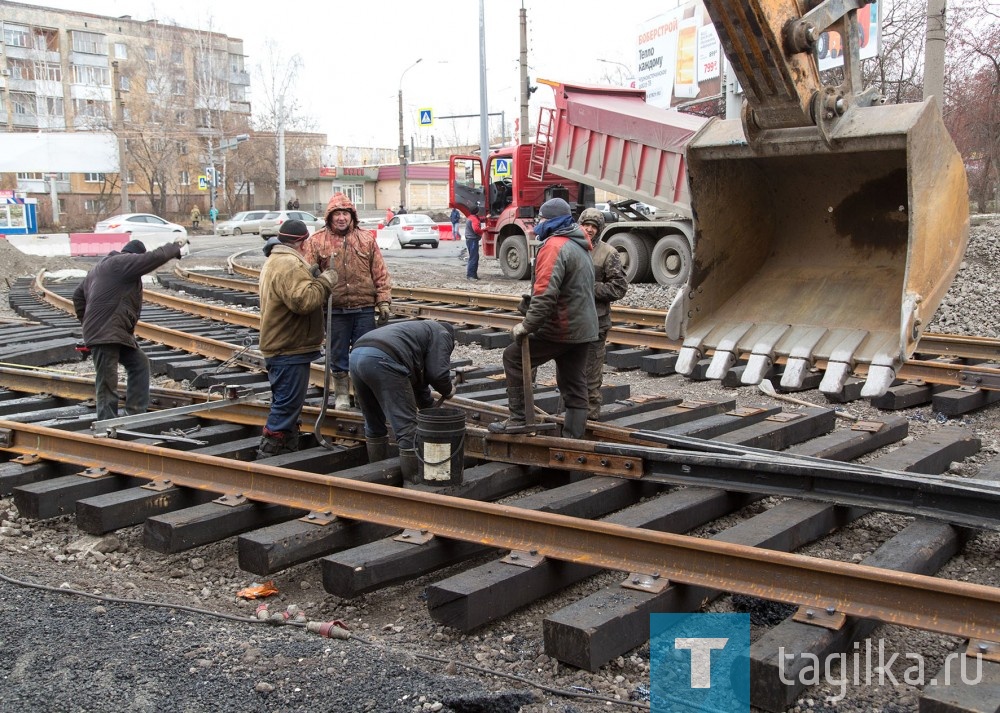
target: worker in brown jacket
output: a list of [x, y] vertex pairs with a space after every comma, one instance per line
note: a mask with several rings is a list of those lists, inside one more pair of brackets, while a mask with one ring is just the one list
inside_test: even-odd
[[340, 279], [331, 292], [332, 306], [327, 344], [330, 367], [334, 381], [335, 397], [335, 408], [339, 410], [350, 408], [349, 353], [357, 339], [369, 331], [388, 322], [390, 314], [391, 283], [389, 274], [372, 231], [359, 229], [356, 207], [345, 194], [337, 193], [331, 197], [326, 210], [325, 226], [305, 241], [305, 259], [323, 271], [335, 269]]
[[580, 227], [593, 246], [592, 255], [595, 277], [594, 295], [598, 319], [598, 339], [589, 345], [587, 372], [588, 400], [588, 419], [599, 420], [602, 401], [601, 390], [603, 379], [603, 368], [606, 356], [606, 339], [611, 326], [611, 303], [624, 297], [627, 291], [628, 283], [616, 249], [599, 239], [605, 226], [605, 217], [599, 209], [588, 208], [581, 213], [579, 221]]

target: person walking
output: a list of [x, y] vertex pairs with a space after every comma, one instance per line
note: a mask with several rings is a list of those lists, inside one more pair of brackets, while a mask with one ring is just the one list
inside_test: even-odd
[[331, 292], [332, 304], [329, 332], [327, 336], [328, 359], [334, 381], [335, 408], [341, 410], [350, 408], [349, 352], [351, 348], [360, 337], [377, 326], [387, 324], [390, 316], [391, 281], [373, 232], [359, 228], [356, 207], [344, 193], [335, 193], [328, 202], [324, 227], [307, 239], [304, 253], [307, 261], [324, 271], [334, 267], [341, 278]]
[[466, 272], [467, 279], [471, 281], [479, 281], [478, 271], [479, 257], [479, 247], [482, 235], [482, 228], [480, 219], [477, 212], [470, 211], [467, 220], [465, 228], [465, 241], [468, 252], [468, 260]]
[[417, 410], [430, 407], [434, 404], [430, 389], [434, 389], [446, 399], [455, 394], [450, 371], [451, 355], [454, 348], [454, 327], [430, 319], [400, 322], [372, 330], [358, 339], [350, 355], [350, 374], [358, 403], [364, 417], [366, 445], [370, 462], [386, 459], [388, 446], [387, 417], [399, 449], [401, 473], [408, 482], [415, 482], [418, 470], [415, 442]]
[[259, 278], [260, 322], [260, 350], [264, 357], [271, 390], [271, 404], [258, 447], [257, 458], [264, 458], [298, 450], [299, 434], [299, 420], [309, 385], [310, 364], [319, 358], [324, 341], [323, 308], [331, 291], [338, 282], [338, 272], [329, 268], [314, 278], [311, 264], [303, 257], [309, 230], [302, 221], [293, 219], [282, 223], [277, 236], [269, 239], [264, 247], [266, 259]]
[[395, 216], [391, 208], [392, 207], [387, 207], [384, 222], [386, 226], [390, 223]]
[[611, 303], [624, 297], [628, 288], [628, 282], [616, 249], [599, 239], [605, 225], [605, 219], [602, 211], [590, 207], [581, 213], [579, 221], [581, 230], [591, 242], [595, 279], [594, 293], [598, 324], [598, 338], [589, 344], [587, 367], [587, 380], [589, 409], [588, 420], [599, 420], [602, 402], [601, 390], [606, 352], [606, 339], [611, 326]]
[[299, 210], [300, 206], [300, 204], [298, 198], [296, 197], [292, 202], [292, 206], [291, 206], [293, 210]]
[[188, 254], [188, 240], [186, 236], [148, 252], [141, 241], [132, 239], [118, 251], [113, 250], [92, 268], [74, 292], [72, 299], [75, 313], [82, 325], [83, 340], [93, 359], [95, 368], [96, 416], [98, 421], [117, 418], [119, 405], [118, 370], [119, 364], [126, 370], [125, 415], [135, 415], [147, 412], [150, 398], [150, 363], [135, 339], [135, 328], [141, 313], [143, 298], [142, 276], [157, 269], [172, 259], [178, 259]]
[[455, 240], [459, 239], [459, 227], [461, 215], [457, 208], [453, 208], [450, 215], [450, 221], [452, 228], [452, 234]]
[[190, 217], [193, 229], [198, 229], [200, 224], [201, 214], [199, 209], [197, 205], [194, 205], [191, 210]]
[[592, 244], [573, 220], [569, 204], [561, 198], [552, 198], [540, 207], [534, 233], [542, 243], [536, 258], [530, 302], [523, 320], [512, 328], [513, 343], [504, 349], [502, 358], [505, 374], [510, 416], [506, 421], [490, 423], [487, 430], [494, 433], [520, 433], [526, 427], [523, 379], [525, 365], [522, 360], [521, 341], [529, 337], [530, 369], [555, 360], [557, 384], [566, 409], [562, 433], [564, 437], [581, 438], [585, 433], [588, 404], [586, 371], [589, 344], [598, 337], [598, 324], [594, 293], [594, 268], [590, 253]]
[[213, 229], [213, 233], [215, 228], [219, 211], [215, 206], [212, 206], [209, 211], [209, 216], [212, 223]]

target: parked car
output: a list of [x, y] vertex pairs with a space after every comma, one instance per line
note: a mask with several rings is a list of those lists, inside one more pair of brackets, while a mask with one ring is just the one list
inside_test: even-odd
[[184, 226], [167, 221], [155, 215], [149, 214], [121, 214], [106, 219], [97, 223], [94, 230], [95, 233], [176, 233], [187, 236], [187, 231]]
[[293, 219], [300, 220], [313, 232], [323, 227], [325, 223], [323, 219], [319, 218], [308, 212], [299, 210], [284, 210], [280, 211], [274, 211], [267, 213], [261, 221], [260, 226], [260, 234], [263, 240], [277, 235], [280, 224], [286, 220]]
[[402, 247], [418, 247], [422, 245], [429, 245], [433, 248], [438, 248], [440, 236], [438, 224], [428, 215], [416, 213], [407, 213], [395, 216], [383, 229], [393, 233]]
[[268, 211], [261, 210], [257, 211], [248, 211], [237, 213], [228, 220], [217, 223], [215, 233], [224, 236], [230, 235], [253, 234], [259, 233], [262, 219], [268, 214]]

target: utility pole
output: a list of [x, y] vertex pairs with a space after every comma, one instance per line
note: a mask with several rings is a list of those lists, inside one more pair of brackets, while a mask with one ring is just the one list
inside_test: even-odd
[[399, 138], [398, 157], [400, 173], [399, 183], [400, 189], [400, 200], [399, 204], [400, 208], [406, 207], [407, 199], [407, 180], [406, 173], [407, 167], [406, 148], [404, 134], [404, 124], [403, 103], [402, 84], [403, 78], [407, 72], [421, 62], [423, 58], [418, 58], [415, 62], [402, 71], [400, 76], [398, 90], [398, 110]]
[[488, 170], [490, 145], [489, 138], [488, 111], [487, 76], [486, 71], [486, 38], [485, 21], [484, 0], [479, 0], [480, 37], [480, 150], [483, 167]]
[[925, 100], [931, 96], [936, 96], [940, 109], [944, 110], [944, 66], [946, 31], [946, 0], [928, 0], [927, 7], [927, 18], [925, 42], [925, 58], [923, 96]]
[[520, 97], [520, 132], [519, 143], [524, 144], [529, 143], [529, 102], [530, 96], [527, 60], [527, 29], [526, 8], [520, 8], [520, 84], [521, 88]]
[[126, 213], [130, 212], [128, 189], [127, 148], [124, 133], [124, 102], [121, 95], [121, 87], [119, 69], [119, 62], [116, 60], [112, 62], [116, 102], [116, 118], [118, 129], [119, 173], [121, 204], [121, 212]]
[[278, 197], [279, 201], [278, 210], [284, 210], [286, 203], [286, 180], [285, 157], [285, 134], [284, 130], [285, 120], [285, 115], [284, 92], [282, 92], [279, 102], [277, 141], [278, 145]]

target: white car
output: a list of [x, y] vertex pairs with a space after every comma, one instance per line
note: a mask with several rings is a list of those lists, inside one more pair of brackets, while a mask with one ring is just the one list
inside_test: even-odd
[[247, 211], [238, 213], [227, 220], [217, 223], [216, 228], [216, 234], [223, 236], [233, 235], [238, 236], [242, 234], [255, 234], [260, 232], [261, 222], [268, 213], [268, 211], [261, 210], [257, 211]]
[[433, 248], [438, 248], [440, 236], [438, 225], [428, 215], [416, 213], [407, 213], [400, 215], [395, 215], [383, 230], [391, 232], [398, 240], [401, 247], [418, 247], [422, 245], [429, 245]]
[[95, 233], [126, 233], [130, 234], [159, 233], [171, 233], [187, 236], [187, 231], [184, 226], [170, 222], [151, 214], [124, 214], [113, 216], [97, 223], [94, 230]]

